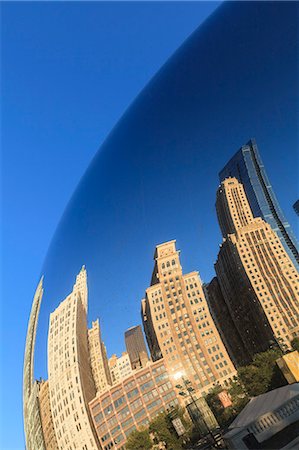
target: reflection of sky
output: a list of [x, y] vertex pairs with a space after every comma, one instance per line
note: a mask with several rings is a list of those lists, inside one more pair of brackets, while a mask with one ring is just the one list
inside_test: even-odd
[[5, 237], [2, 244], [3, 265], [2, 316], [1, 330], [5, 344], [1, 346], [3, 390], [1, 404], [5, 406], [0, 429], [5, 431], [5, 437], [0, 436], [0, 449], [24, 448], [22, 429], [21, 381], [25, 337], [32, 296], [49, 242], [68, 200], [94, 153], [129, 104], [157, 70], [189, 34], [219, 3], [198, 3], [78, 2], [7, 2], [1, 4], [1, 37], [2, 41], [1, 66], [2, 74], [1, 84], [3, 168], [1, 176], [4, 186], [3, 211], [3, 229]]
[[[220, 239], [214, 208], [218, 172], [237, 149], [251, 137], [255, 137], [274, 187], [283, 206], [289, 206], [296, 197], [296, 112], [296, 34], [293, 5], [288, 8], [279, 4], [253, 3], [226, 5], [202, 27], [164, 67], [138, 98], [113, 131], [94, 160], [72, 199], [55, 238], [45, 268], [45, 295], [40, 323], [45, 326], [45, 317], [70, 290], [76, 273], [82, 264], [86, 264], [89, 277], [89, 320], [101, 317], [103, 336], [109, 355], [124, 350], [123, 332], [129, 327], [140, 322], [140, 301], [150, 281], [155, 244], [175, 238], [182, 253], [183, 271], [198, 270], [204, 282], [211, 279]], [[286, 171], [288, 178], [287, 186], [282, 182]]]

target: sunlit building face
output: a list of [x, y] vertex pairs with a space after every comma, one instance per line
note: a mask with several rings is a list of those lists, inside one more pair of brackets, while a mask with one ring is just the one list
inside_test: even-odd
[[224, 238], [215, 267], [222, 291], [232, 316], [244, 343], [253, 356], [257, 348], [261, 351], [268, 348], [273, 338], [287, 348], [291, 348], [291, 342], [299, 333], [299, 275], [293, 263], [278, 236], [269, 225], [260, 218], [254, 218], [242, 184], [235, 178], [227, 178], [222, 183], [217, 193], [217, 214]]
[[151, 347], [151, 342], [156, 341], [169, 371], [172, 375], [184, 370], [196, 389], [200, 393], [207, 393], [215, 382], [225, 385], [232, 379], [236, 372], [219, 334], [209, 310], [198, 272], [183, 274], [178, 251], [174, 240], [157, 246], [155, 254], [155, 265], [152, 277], [151, 286], [146, 290], [146, 294], [143, 319], [150, 350], [155, 358], [156, 347]]

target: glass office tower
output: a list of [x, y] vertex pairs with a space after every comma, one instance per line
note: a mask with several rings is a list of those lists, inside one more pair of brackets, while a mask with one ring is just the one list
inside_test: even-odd
[[247, 144], [242, 146], [219, 173], [220, 182], [229, 177], [235, 177], [243, 184], [248, 201], [255, 217], [260, 217], [270, 224], [271, 228], [277, 233], [287, 253], [298, 270], [299, 270], [299, 262], [298, 245], [290, 225], [285, 218], [268, 178], [256, 144], [255, 140], [251, 139]]

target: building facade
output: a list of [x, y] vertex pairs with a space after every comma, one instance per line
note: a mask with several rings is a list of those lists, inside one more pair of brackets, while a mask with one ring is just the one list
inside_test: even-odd
[[203, 290], [201, 281], [198, 272], [183, 274], [178, 252], [174, 240], [157, 246], [155, 254], [155, 264], [150, 287], [146, 290], [146, 294], [143, 304], [143, 319], [149, 346], [153, 358], [155, 360], [157, 347], [152, 347], [152, 342], [157, 342], [167, 368], [172, 377], [184, 371], [184, 376], [191, 381], [193, 387], [199, 395], [204, 395], [215, 383], [226, 384], [235, 374], [235, 369], [219, 334], [212, 317]]
[[129, 356], [127, 352], [123, 352], [121, 357], [117, 357], [116, 353], [109, 358], [109, 368], [111, 376], [111, 381], [113, 385], [118, 383], [129, 376], [132, 372], [132, 369], [130, 360]]
[[37, 327], [39, 314], [43, 292], [43, 277], [39, 283], [36, 290], [33, 301], [28, 325], [25, 348], [23, 376], [23, 408], [24, 426], [26, 446], [26, 450], [46, 450], [43, 434], [39, 405], [39, 382], [34, 380], [34, 355]]
[[267, 175], [256, 144], [255, 140], [252, 139], [239, 150], [219, 173], [220, 183], [229, 177], [235, 177], [243, 184], [248, 201], [254, 217], [260, 217], [270, 225], [272, 230], [276, 232], [285, 250], [298, 271], [299, 269], [299, 263], [298, 244], [293, 232], [280, 207]]
[[231, 315], [222, 293], [217, 277], [215, 277], [205, 286], [206, 294], [211, 313], [221, 337], [235, 366], [243, 366], [247, 364], [251, 361], [251, 357], [244, 345], [241, 337]]
[[292, 340], [299, 332], [299, 298], [298, 273], [277, 235], [271, 228], [269, 224], [260, 218], [255, 218], [252, 213], [242, 184], [235, 178], [227, 178], [222, 183], [217, 192], [216, 208], [219, 222], [224, 239], [219, 252], [215, 267], [221, 290], [232, 319], [249, 354], [253, 355], [258, 352], [266, 350], [274, 341], [289, 348]]
[[57, 450], [58, 446], [54, 428], [53, 419], [50, 404], [49, 385], [48, 381], [41, 381], [39, 385], [39, 399], [40, 413], [42, 425], [44, 439], [45, 445], [46, 450]]
[[297, 215], [299, 216], [299, 199], [293, 204], [293, 208]]
[[141, 327], [140, 325], [129, 328], [125, 333], [125, 341], [127, 352], [131, 361], [131, 365], [133, 370], [145, 367], [149, 360], [145, 342]]
[[55, 311], [50, 314], [50, 318], [48, 338], [48, 367], [50, 402], [58, 450], [91, 450], [99, 448], [97, 437], [91, 421], [88, 405], [89, 401], [95, 397], [96, 392], [91, 369], [88, 348], [87, 323], [87, 276], [84, 266], [77, 278], [72, 292], [59, 305]]
[[93, 399], [89, 404], [90, 409], [93, 421], [101, 446], [102, 450], [119, 449], [124, 449], [127, 438], [131, 432], [143, 426], [147, 426], [152, 419], [158, 414], [174, 406], [178, 405], [178, 401], [173, 382], [166, 369], [163, 359], [154, 363], [150, 363], [147, 367], [140, 370], [133, 371], [130, 376], [107, 391]]
[[112, 384], [111, 379], [108, 363], [107, 352], [104, 344], [101, 338], [101, 332], [98, 318], [96, 321], [92, 322], [92, 327], [88, 331], [88, 343], [92, 373], [97, 393], [103, 392], [108, 386]]

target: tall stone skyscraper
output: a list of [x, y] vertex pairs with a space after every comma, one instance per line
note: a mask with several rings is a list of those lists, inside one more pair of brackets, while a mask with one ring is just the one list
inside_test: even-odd
[[97, 321], [92, 322], [92, 328], [88, 330], [88, 339], [90, 358], [93, 378], [95, 383], [97, 394], [101, 393], [108, 388], [111, 384], [111, 378], [108, 364], [108, 360], [105, 346], [101, 338], [101, 332], [99, 322], [99, 320], [95, 320]]
[[134, 326], [125, 331], [125, 341], [127, 352], [129, 356], [131, 362], [132, 370], [137, 369], [145, 366], [149, 360], [147, 351], [142, 330], [140, 325]]
[[224, 343], [233, 362], [237, 366], [243, 366], [247, 364], [251, 361], [251, 357], [244, 345], [241, 337], [233, 321], [229, 310], [222, 293], [217, 277], [214, 277], [211, 282], [204, 286], [208, 302], [212, 316], [215, 321], [217, 328]]
[[46, 450], [57, 450], [58, 446], [54, 427], [53, 418], [51, 410], [50, 403], [49, 385], [48, 381], [41, 381], [39, 387], [39, 396], [40, 412], [42, 424], [45, 446]]
[[34, 356], [36, 336], [39, 313], [43, 294], [43, 277], [39, 283], [35, 293], [33, 301], [28, 325], [25, 348], [23, 376], [23, 406], [24, 426], [26, 446], [26, 450], [46, 450], [44, 439], [40, 413], [39, 396], [39, 382], [34, 380]]
[[217, 191], [216, 209], [221, 230], [224, 238], [215, 267], [222, 294], [233, 321], [248, 353], [252, 356], [256, 353], [267, 349], [275, 337], [276, 341], [289, 347], [292, 339], [299, 334], [299, 298], [298, 273], [277, 235], [271, 228], [269, 224], [260, 218], [255, 218], [251, 210], [242, 184], [235, 178], [226, 178]]
[[76, 280], [72, 293], [65, 298], [50, 316], [48, 340], [48, 367], [50, 402], [56, 436], [59, 449], [86, 449], [90, 450], [100, 448], [91, 419], [88, 404], [95, 396], [96, 392], [92, 374], [88, 349], [87, 316], [87, 276], [84, 266]]
[[155, 254], [155, 264], [150, 287], [146, 291], [146, 296], [142, 303], [142, 316], [149, 348], [154, 360], [161, 354], [171, 376], [184, 372], [186, 377], [191, 381], [198, 394], [204, 394], [211, 388], [216, 381], [224, 385], [235, 375], [235, 369], [219, 334], [209, 310], [198, 272], [193, 272], [183, 275], [178, 252], [174, 240], [157, 246]]
[[299, 261], [298, 244], [293, 232], [282, 211], [273, 190], [267, 175], [256, 144], [255, 140], [251, 139], [247, 144], [242, 146], [219, 173], [220, 182], [229, 177], [235, 177], [243, 186], [254, 217], [260, 217], [271, 226], [272, 230], [276, 232], [285, 250], [298, 271], [299, 269]]

